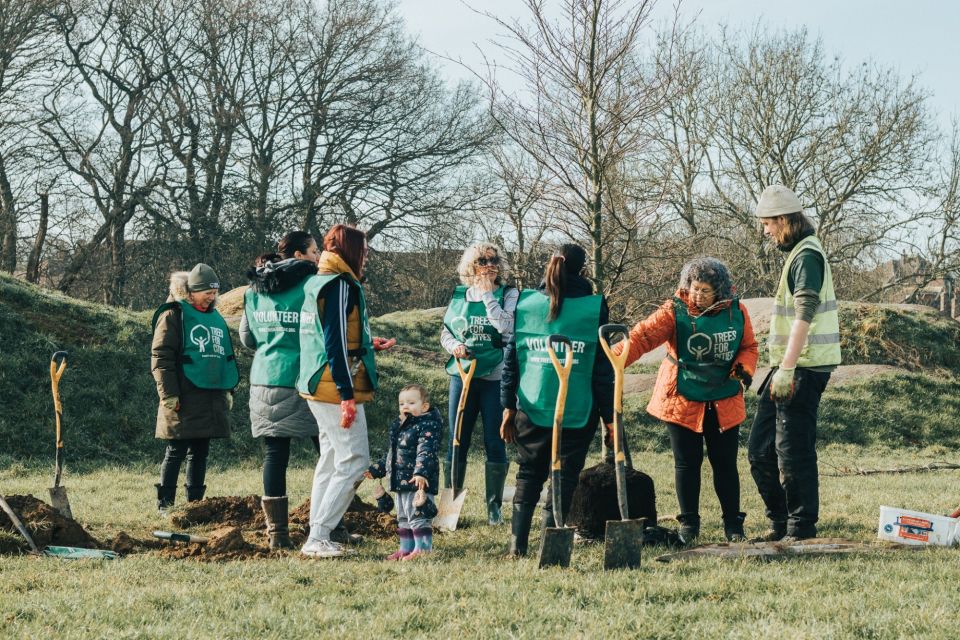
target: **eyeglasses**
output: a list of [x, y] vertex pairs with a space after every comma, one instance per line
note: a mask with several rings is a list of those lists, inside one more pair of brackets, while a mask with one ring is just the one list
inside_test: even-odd
[[479, 266], [495, 266], [499, 265], [500, 261], [499, 257], [494, 256], [492, 257], [483, 257], [477, 258], [476, 263]]

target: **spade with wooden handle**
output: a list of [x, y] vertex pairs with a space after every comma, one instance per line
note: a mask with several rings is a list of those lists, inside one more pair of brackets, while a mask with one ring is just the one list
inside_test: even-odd
[[68, 354], [64, 351], [58, 351], [53, 354], [50, 364], [50, 371], [52, 391], [56, 418], [56, 438], [55, 471], [54, 485], [49, 490], [52, 507], [65, 517], [72, 519], [72, 512], [67, 495], [66, 488], [60, 485], [63, 470], [64, 452], [63, 429], [62, 420], [63, 410], [59, 390], [59, 382], [66, 368]]

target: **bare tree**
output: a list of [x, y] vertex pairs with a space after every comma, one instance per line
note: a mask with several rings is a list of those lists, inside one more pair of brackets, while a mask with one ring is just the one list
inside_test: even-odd
[[49, 66], [47, 57], [50, 53], [50, 26], [45, 14], [53, 5], [53, 0], [0, 0], [0, 269], [13, 273], [17, 266], [17, 244], [20, 219], [17, 200], [18, 182], [16, 174], [17, 167], [30, 157], [36, 144], [36, 109], [31, 105], [39, 93], [43, 73]]
[[426, 214], [439, 203], [433, 195], [439, 188], [449, 194], [457, 194], [458, 170], [485, 147], [494, 130], [477, 109], [477, 93], [464, 83], [449, 91], [441, 77], [424, 62], [422, 49], [403, 32], [401, 23], [388, 4], [377, 0], [332, 0], [314, 20], [307, 36], [309, 65], [301, 75], [302, 117], [297, 121], [306, 133], [297, 161], [301, 189], [296, 206], [302, 217], [304, 228], [316, 230], [324, 225], [323, 215], [365, 226], [370, 238], [414, 216]]
[[670, 55], [643, 57], [644, 35], [650, 25], [653, 2], [626, 3], [618, 0], [564, 0], [561, 6], [562, 18], [554, 22], [548, 17], [541, 1], [526, 0], [531, 22], [507, 22], [491, 15], [509, 34], [510, 42], [501, 46], [511, 70], [525, 85], [521, 95], [506, 95], [492, 74], [488, 81], [492, 113], [508, 136], [543, 167], [556, 189], [550, 205], [569, 216], [568, 235], [588, 239], [592, 250], [593, 276], [599, 289], [604, 291], [622, 275], [622, 263], [611, 243], [615, 237], [631, 239], [636, 217], [625, 213], [622, 199], [611, 197], [615, 179], [646, 150], [653, 136], [650, 124], [671, 92]]
[[64, 269], [57, 287], [67, 292], [78, 278], [82, 268], [105, 242], [110, 254], [109, 282], [104, 291], [104, 302], [118, 303], [122, 298], [126, 274], [126, 233], [128, 224], [162, 178], [161, 167], [150, 153], [155, 115], [151, 96], [168, 72], [158, 46], [163, 29], [176, 28], [177, 20], [170, 20], [166, 13], [172, 9], [162, 0], [153, 0], [147, 4], [134, 0], [120, 0], [79, 8], [63, 3], [52, 15], [63, 46], [62, 68], [65, 74], [44, 99], [45, 121], [42, 128], [64, 167], [81, 182], [101, 219], [91, 237], [76, 252]]
[[748, 269], [771, 288], [779, 257], [771, 254], [753, 218], [753, 208], [763, 188], [777, 182], [795, 189], [819, 225], [818, 232], [832, 262], [855, 264], [881, 245], [892, 246], [905, 222], [917, 215], [911, 201], [923, 179], [932, 135], [924, 94], [911, 79], [904, 84], [892, 71], [863, 64], [847, 72], [838, 59], [828, 59], [819, 41], [811, 39], [804, 30], [769, 35], [758, 30], [750, 35], [723, 32], [716, 45], [713, 68], [698, 92], [710, 126], [706, 158], [710, 188], [700, 190], [697, 209], [710, 214], [711, 226], [733, 246], [748, 247], [753, 260]]

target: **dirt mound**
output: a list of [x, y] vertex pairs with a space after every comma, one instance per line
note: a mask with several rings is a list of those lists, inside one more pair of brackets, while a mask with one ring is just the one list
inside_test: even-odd
[[[578, 534], [584, 537], [594, 539], [604, 539], [607, 520], [621, 519], [617, 498], [615, 470], [613, 465], [605, 462], [581, 471], [578, 487], [574, 493], [566, 524], [576, 527]], [[626, 473], [628, 504], [631, 518], [647, 518], [650, 525], [657, 523], [654, 487], [652, 479], [643, 472], [628, 468]]]
[[159, 553], [160, 557], [171, 559], [191, 559], [211, 562], [233, 560], [241, 560], [276, 557], [280, 553], [271, 551], [267, 546], [263, 546], [248, 541], [239, 527], [231, 526], [225, 526], [212, 531], [207, 535], [208, 541], [204, 543], [184, 544], [173, 543], [161, 549]]
[[242, 315], [244, 308], [244, 295], [248, 287], [244, 285], [223, 293], [218, 296], [216, 305], [219, 312], [226, 317], [238, 316]]
[[171, 521], [177, 528], [188, 528], [193, 526], [208, 525], [232, 526], [247, 529], [259, 529], [265, 527], [265, 521], [261, 506], [261, 498], [255, 494], [244, 497], [228, 496], [207, 498], [199, 501], [188, 503], [179, 511], [172, 515]]
[[[396, 535], [397, 519], [391, 514], [379, 512], [376, 507], [364, 502], [358, 495], [354, 497], [344, 516], [344, 523], [347, 529], [351, 533], [374, 539], [393, 539]], [[296, 527], [300, 527], [305, 535], [309, 527], [310, 499], [307, 499], [290, 514], [291, 535]]]
[[[62, 516], [49, 505], [31, 495], [6, 495], [6, 500], [25, 526], [38, 547], [42, 548], [49, 545], [78, 547], [91, 549], [100, 547], [100, 543], [75, 520]], [[18, 551], [29, 551], [29, 545], [20, 535], [5, 512], [0, 509], [0, 529], [17, 537], [22, 543]], [[5, 544], [4, 549], [9, 547]]]

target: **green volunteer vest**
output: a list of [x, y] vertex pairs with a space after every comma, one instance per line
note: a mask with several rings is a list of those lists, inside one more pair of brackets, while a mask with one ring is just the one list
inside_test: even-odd
[[208, 312], [197, 311], [187, 300], [161, 305], [154, 314], [153, 323], [154, 328], [161, 313], [169, 309], [179, 306], [183, 330], [180, 363], [185, 377], [198, 388], [228, 390], [235, 388], [240, 380], [228, 327], [222, 315], [215, 309]]
[[739, 381], [730, 378], [729, 374], [743, 337], [744, 329], [744, 316], [738, 299], [734, 298], [729, 308], [711, 315], [704, 315], [694, 318], [689, 314], [687, 304], [678, 298], [674, 298], [674, 307], [676, 322], [676, 345], [679, 358], [677, 384], [678, 393], [688, 400], [704, 402], [718, 400], [737, 395], [741, 389]]
[[299, 319], [304, 300], [304, 288], [298, 285], [286, 291], [268, 294], [255, 292], [249, 287], [245, 293], [244, 311], [250, 330], [257, 340], [257, 348], [251, 369], [250, 384], [295, 388], [300, 368], [300, 354]]
[[[453, 336], [467, 347], [477, 362], [475, 376], [483, 377], [493, 371], [503, 360], [503, 339], [501, 334], [491, 323], [487, 315], [485, 304], [481, 301], [466, 301], [467, 286], [457, 286], [444, 316], [444, 325]], [[450, 376], [460, 375], [452, 355], [446, 365], [446, 370]], [[505, 287], [501, 285], [494, 293], [502, 308], [504, 303]], [[466, 367], [470, 359], [461, 359], [461, 364]]]
[[[559, 385], [559, 379], [547, 351], [547, 337], [552, 334], [566, 335], [574, 345], [574, 362], [571, 372], [562, 428], [583, 428], [586, 424], [593, 404], [592, 379], [598, 339], [598, 331], [602, 296], [598, 295], [564, 299], [560, 314], [554, 321], [548, 321], [549, 297], [537, 290], [525, 290], [520, 293], [515, 319], [515, 330], [519, 375], [518, 397], [519, 408], [527, 414], [534, 425], [552, 428]], [[564, 345], [554, 345], [562, 364], [566, 357]]]
[[832, 279], [831, 269], [820, 241], [814, 236], [808, 236], [800, 241], [789, 254], [783, 268], [775, 297], [775, 304], [771, 322], [768, 345], [771, 365], [778, 366], [783, 360], [795, 314], [794, 297], [789, 291], [788, 276], [791, 264], [803, 249], [814, 249], [824, 258], [824, 279], [819, 295], [821, 302], [811, 323], [807, 341], [800, 355], [796, 367], [813, 367], [839, 365], [841, 361], [839, 322], [837, 302]]
[[358, 307], [362, 330], [361, 339], [361, 348], [355, 352], [348, 353], [348, 361], [352, 362], [351, 370], [358, 360], [363, 362], [373, 390], [377, 389], [377, 376], [373, 345], [366, 309], [364, 292], [362, 286], [348, 274], [323, 274], [312, 276], [305, 281], [303, 288], [304, 299], [299, 320], [300, 365], [296, 388], [302, 393], [313, 395], [328, 362], [325, 346], [322, 319], [319, 313], [318, 298], [325, 287], [335, 280], [342, 278], [359, 292]]

